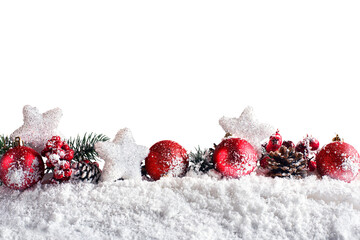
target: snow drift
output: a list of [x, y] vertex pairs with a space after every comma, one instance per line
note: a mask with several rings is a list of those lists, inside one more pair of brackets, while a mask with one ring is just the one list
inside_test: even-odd
[[96, 185], [88, 183], [65, 183], [57, 185], [39, 185], [22, 192], [9, 189], [4, 186], [0, 186], [1, 210], [0, 239], [179, 239], [360, 239], [360, 180], [347, 183], [329, 178], [317, 179], [315, 175], [299, 180], [290, 179], [270, 178], [253, 174], [239, 179], [217, 179], [208, 175], [179, 178], [167, 177], [155, 182], [129, 180], [114, 182], [102, 182]]

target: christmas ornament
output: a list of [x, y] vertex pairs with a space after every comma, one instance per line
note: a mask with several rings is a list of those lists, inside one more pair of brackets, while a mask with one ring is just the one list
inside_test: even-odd
[[326, 175], [332, 178], [340, 180], [347, 182], [351, 182], [357, 175], [359, 171], [359, 167], [360, 161], [359, 154], [354, 147], [347, 143], [341, 140], [337, 135], [332, 142], [322, 147], [316, 157], [316, 164], [318, 172], [322, 176]]
[[299, 152], [303, 153], [304, 157], [309, 160], [309, 159], [314, 157], [314, 151], [318, 150], [319, 146], [320, 145], [318, 140], [315, 138], [311, 136], [307, 135], [304, 139], [298, 142], [295, 149], [298, 153]]
[[19, 128], [13, 132], [10, 136], [13, 139], [18, 136], [21, 137], [24, 142], [32, 148], [39, 152], [43, 149], [48, 139], [50, 139], [52, 136], [61, 135], [57, 130], [58, 125], [62, 116], [62, 112], [60, 108], [53, 109], [41, 114], [37, 108], [26, 105], [23, 109], [24, 124]]
[[246, 139], [258, 152], [260, 155], [261, 149], [261, 141], [269, 137], [275, 130], [271, 125], [265, 123], [261, 123], [255, 118], [252, 107], [248, 106], [243, 111], [239, 118], [232, 118], [222, 117], [219, 121], [219, 123], [225, 132], [229, 133], [235, 137]]
[[268, 165], [268, 160], [271, 158], [267, 155], [266, 155], [262, 157], [261, 156], [260, 162], [260, 166], [263, 168], [267, 168], [269, 164]]
[[267, 163], [268, 163], [267, 167], [269, 170], [268, 175], [272, 177], [289, 177], [300, 178], [305, 177], [307, 173], [306, 169], [307, 165], [306, 166], [306, 161], [303, 157], [303, 153], [297, 152], [292, 147], [288, 148], [282, 145], [278, 151], [271, 151], [268, 156]]
[[95, 149], [101, 159], [105, 160], [105, 163], [101, 177], [101, 181], [115, 181], [121, 178], [124, 179], [133, 179], [142, 180], [140, 167], [141, 163], [148, 153], [148, 148], [136, 144], [131, 132], [129, 128], [124, 128], [119, 131], [112, 142], [99, 142], [95, 143]]
[[147, 172], [153, 180], [157, 180], [164, 176], [181, 176], [185, 174], [188, 166], [189, 165], [187, 152], [181, 145], [173, 141], [168, 140], [164, 140], [156, 143], [151, 147], [148, 155], [145, 160], [145, 167]]
[[97, 183], [99, 180], [101, 176], [101, 170], [98, 163], [96, 162], [92, 162], [88, 160], [80, 160], [82, 161], [74, 162], [71, 166], [71, 168], [73, 172], [71, 179], [76, 180], [86, 181], [92, 183]]
[[237, 138], [227, 138], [222, 141], [216, 148], [213, 155], [213, 160], [215, 164], [215, 167], [223, 176], [236, 178], [250, 173], [256, 168], [257, 162], [257, 153], [253, 147], [250, 143], [243, 139]]
[[295, 149], [295, 145], [292, 141], [286, 140], [288, 141], [283, 141], [282, 146], [284, 146], [288, 148], [290, 148], [290, 147]]
[[69, 180], [72, 172], [71, 167], [71, 161], [74, 155], [74, 151], [70, 148], [66, 142], [61, 140], [60, 136], [53, 136], [46, 144], [44, 149], [42, 150], [41, 155], [47, 158], [46, 163], [47, 169], [53, 171], [53, 178], [58, 181], [64, 181]]
[[269, 154], [271, 151], [275, 151], [277, 150], [281, 147], [282, 143], [282, 137], [279, 132], [279, 130], [277, 130], [275, 134], [271, 135], [268, 144], [266, 146], [266, 150]]
[[44, 175], [44, 164], [40, 154], [33, 149], [29, 147], [23, 146], [20, 138], [16, 136], [15, 141], [15, 146], [6, 152], [1, 159], [0, 166], [0, 178], [3, 183], [9, 188], [19, 190], [23, 190], [32, 186], [42, 179]]
[[[281, 146], [288, 150], [285, 155], [285, 151], [286, 150], [282, 149], [283, 153], [279, 153], [278, 143], [282, 140], [280, 134], [277, 133], [271, 136], [270, 135], [269, 143], [263, 146], [263, 152], [262, 156], [260, 160], [260, 166], [265, 169], [272, 170], [269, 174], [274, 176], [281, 175], [277, 173], [285, 174], [283, 176], [297, 175], [297, 177], [302, 177], [306, 175], [303, 166], [307, 170], [314, 171], [316, 168], [316, 162], [314, 161], [317, 151], [319, 145], [319, 141], [313, 137], [308, 135], [296, 145], [291, 141], [283, 141]], [[271, 161], [273, 165], [275, 164], [275, 168], [284, 168], [286, 171], [280, 170], [273, 170], [274, 166], [269, 165], [268, 161]], [[296, 169], [287, 169], [292, 168], [296, 165]], [[301, 158], [300, 158], [298, 153], [301, 153]], [[272, 145], [274, 142], [276, 146]], [[292, 155], [289, 157], [288, 155]]]
[[315, 171], [316, 169], [316, 163], [315, 159], [318, 152], [319, 146], [320, 145], [319, 141], [315, 138], [309, 135], [307, 135], [304, 139], [298, 142], [295, 148], [296, 151], [302, 153], [304, 158], [307, 162], [308, 167], [309, 171]]

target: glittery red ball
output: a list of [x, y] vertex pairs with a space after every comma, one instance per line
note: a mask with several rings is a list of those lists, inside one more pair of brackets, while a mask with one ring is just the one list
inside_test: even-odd
[[18, 146], [11, 149], [4, 154], [0, 161], [0, 178], [3, 183], [9, 188], [19, 190], [23, 190], [30, 187], [35, 184], [43, 178], [44, 174], [44, 163], [41, 156], [34, 149], [24, 146]]
[[246, 141], [246, 140], [238, 138], [230, 138], [222, 141], [216, 148], [213, 155], [213, 159], [215, 164], [215, 168], [224, 176], [229, 177], [233, 177], [235, 178], [246, 175], [252, 172], [256, 168], [257, 162], [257, 153], [251, 144]]
[[179, 144], [173, 141], [168, 140], [164, 140], [156, 143], [150, 148], [150, 152], [145, 160], [145, 167], [147, 172], [153, 180], [157, 180], [164, 176], [180, 176], [186, 173], [187, 168], [189, 164], [188, 160], [188, 156], [186, 150]]
[[321, 149], [316, 158], [316, 164], [318, 172], [322, 176], [326, 175], [332, 178], [342, 180], [348, 182], [352, 181], [357, 175], [359, 171], [359, 165], [360, 161], [359, 154], [354, 147], [347, 143], [338, 141], [336, 141], [326, 145]]

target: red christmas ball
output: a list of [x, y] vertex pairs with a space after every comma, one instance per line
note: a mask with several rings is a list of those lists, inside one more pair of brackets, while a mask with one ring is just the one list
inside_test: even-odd
[[332, 178], [342, 180], [348, 182], [352, 181], [357, 175], [359, 171], [360, 158], [359, 154], [354, 147], [349, 144], [342, 141], [335, 141], [326, 145], [321, 149], [316, 158], [316, 166], [319, 173], [322, 176], [326, 175]]
[[187, 168], [189, 164], [188, 160], [188, 156], [186, 150], [179, 144], [173, 141], [168, 140], [164, 140], [156, 143], [150, 148], [150, 152], [145, 160], [145, 167], [147, 172], [153, 180], [157, 180], [164, 176], [180, 176], [186, 173]]
[[213, 156], [215, 167], [223, 176], [236, 178], [250, 173], [256, 168], [257, 164], [257, 153], [250, 143], [243, 139], [237, 138], [229, 138], [223, 140], [215, 149]]
[[44, 163], [41, 156], [34, 149], [24, 146], [22, 146], [16, 142], [17, 146], [7, 151], [3, 156], [0, 161], [0, 178], [3, 183], [9, 188], [19, 190], [23, 190], [30, 187], [35, 184], [43, 178], [44, 174]]

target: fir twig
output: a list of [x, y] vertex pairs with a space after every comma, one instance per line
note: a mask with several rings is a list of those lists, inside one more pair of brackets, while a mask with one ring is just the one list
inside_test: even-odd
[[7, 136], [1, 135], [0, 138], [0, 155], [1, 155], [5, 154], [8, 150], [14, 146], [14, 141], [13, 141]]
[[202, 150], [199, 146], [198, 148], [195, 148], [195, 152], [190, 152], [189, 156], [190, 168], [191, 169], [198, 173], [202, 172], [203, 173], [207, 173], [209, 170], [214, 169], [214, 164], [212, 158], [213, 153], [213, 149], [206, 149]]
[[108, 141], [111, 139], [106, 136], [102, 134], [97, 134], [91, 133], [89, 134], [85, 133], [84, 137], [80, 137], [79, 135], [75, 138], [70, 138], [67, 142], [70, 148], [74, 150], [74, 156], [73, 161], [79, 161], [86, 160], [95, 161], [98, 156], [98, 153], [96, 152], [94, 147], [95, 143]]

